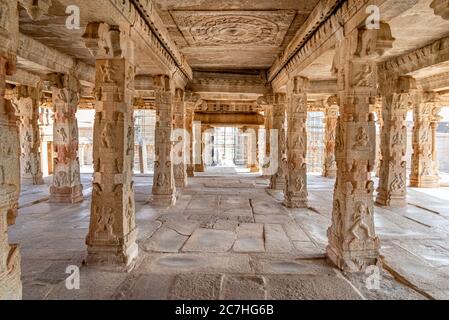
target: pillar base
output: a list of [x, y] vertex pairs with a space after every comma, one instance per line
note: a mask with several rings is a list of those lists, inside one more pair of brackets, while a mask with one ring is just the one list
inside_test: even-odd
[[129, 272], [134, 269], [138, 255], [138, 246], [135, 241], [136, 235], [136, 230], [130, 236], [133, 240], [127, 245], [113, 245], [107, 244], [103, 245], [99, 244], [88, 246], [88, 253], [86, 259], [84, 260], [84, 264], [90, 267], [98, 268], [104, 270], [116, 272]]
[[417, 178], [411, 177], [410, 180], [410, 185], [411, 187], [420, 188], [439, 188], [440, 186], [440, 181], [439, 177], [433, 176], [424, 176]]
[[256, 173], [260, 172], [260, 170], [259, 166], [255, 165], [253, 165], [249, 167], [251, 173]]
[[186, 170], [188, 178], [189, 177], [194, 177], [194, 167], [192, 165], [188, 165]]
[[8, 255], [7, 265], [7, 269], [4, 273], [0, 273], [0, 300], [21, 300], [22, 298], [21, 268], [20, 249], [17, 245], [10, 245], [10, 251]]
[[329, 244], [326, 249], [326, 256], [332, 263], [340, 269], [346, 272], [356, 273], [357, 272], [364, 272], [369, 266], [378, 265], [380, 261], [379, 258], [380, 257], [379, 252], [380, 244], [378, 238], [363, 240], [354, 239], [350, 241], [344, 241], [343, 246], [337, 245], [343, 241], [338, 239], [333, 234], [329, 228], [328, 230]]
[[156, 207], [162, 207], [166, 208], [174, 206], [176, 203], [176, 197], [173, 193], [173, 195], [152, 195], [149, 200], [150, 204]]
[[195, 165], [195, 167], [194, 171], [197, 172], [205, 172], [205, 166], [203, 165]]
[[289, 199], [285, 198], [283, 202], [283, 205], [288, 208], [308, 208], [308, 202], [307, 200], [293, 199]]
[[187, 187], [187, 181], [184, 179], [175, 179], [175, 187], [178, 188], [183, 188]]
[[376, 204], [381, 205], [379, 206], [398, 207], [403, 207], [407, 206], [407, 201], [405, 196], [396, 196], [392, 195], [388, 196], [388, 195], [380, 191], [376, 199]]
[[70, 187], [59, 188], [55, 187], [50, 187], [50, 203], [66, 203], [71, 204], [83, 202], [84, 198], [82, 190], [83, 190], [83, 185], [78, 185], [80, 186]]
[[271, 179], [269, 189], [273, 190], [277, 190], [284, 191], [285, 189], [286, 184], [286, 180], [275, 176], [272, 176]]

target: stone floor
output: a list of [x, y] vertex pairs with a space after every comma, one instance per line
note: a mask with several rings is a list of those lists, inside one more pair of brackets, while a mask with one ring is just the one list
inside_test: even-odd
[[[85, 254], [85, 239], [89, 222], [90, 175], [82, 175], [86, 198], [83, 204], [59, 205], [48, 203], [48, 186], [23, 187], [19, 216], [16, 225], [10, 229], [10, 241], [20, 243], [22, 250], [23, 293], [25, 299], [298, 299], [449, 299], [449, 188], [434, 190], [409, 189], [408, 207], [394, 210], [376, 207], [376, 229], [382, 241], [383, 269], [380, 280], [380, 289], [368, 289], [366, 284], [371, 274], [343, 274], [327, 262], [324, 253], [327, 242], [326, 231], [330, 223], [333, 181], [317, 176], [309, 176], [310, 208], [289, 210], [281, 206], [282, 193], [267, 192], [268, 181], [259, 176], [231, 168], [211, 168], [207, 172], [189, 180], [190, 184], [179, 197], [175, 207], [163, 211], [154, 209], [146, 203], [151, 191], [152, 176], [135, 176], [137, 218], [140, 254], [136, 268], [130, 274], [109, 272], [81, 265]], [[79, 266], [81, 271], [81, 285], [79, 290], [68, 290], [65, 285], [66, 268], [71, 265]]]

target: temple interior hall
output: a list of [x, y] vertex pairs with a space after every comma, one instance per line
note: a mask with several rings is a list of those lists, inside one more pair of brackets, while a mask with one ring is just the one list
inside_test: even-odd
[[445, 0], [263, 0], [259, 1], [153, 0], [0, 0], [0, 300], [449, 300], [449, 2]]

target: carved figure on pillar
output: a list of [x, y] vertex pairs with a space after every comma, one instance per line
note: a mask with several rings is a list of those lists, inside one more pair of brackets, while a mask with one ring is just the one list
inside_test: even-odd
[[96, 59], [95, 91], [97, 95], [95, 106], [94, 136], [93, 155], [94, 168], [90, 226], [86, 242], [88, 248], [87, 265], [97, 265], [104, 268], [122, 271], [127, 271], [133, 268], [138, 254], [138, 247], [136, 243], [137, 229], [135, 222], [134, 188], [133, 177], [134, 155], [134, 112], [133, 107], [135, 70], [132, 52], [133, 44], [128, 35], [128, 31], [102, 23], [90, 23], [87, 27], [84, 37], [86, 45]]
[[384, 54], [385, 50], [392, 48], [393, 39], [388, 25], [380, 22], [380, 29], [369, 30], [364, 27], [355, 29], [344, 37], [338, 42], [332, 70], [337, 77], [337, 82], [340, 104], [340, 115], [338, 121], [336, 133], [336, 147], [337, 177], [334, 193], [332, 220], [332, 225], [328, 230], [329, 244], [327, 248], [327, 256], [337, 267], [350, 272], [364, 271], [368, 266], [378, 264], [380, 241], [375, 235], [374, 220], [374, 207], [373, 198], [374, 184], [369, 174], [374, 170], [376, 133], [374, 114], [370, 113], [370, 100], [377, 95], [377, 59]]
[[173, 92], [171, 91], [170, 80], [169, 76], [160, 75], [154, 77], [154, 82], [157, 87], [156, 92], [156, 102], [157, 116], [155, 134], [155, 164], [152, 197], [152, 203], [157, 206], [168, 207], [174, 205], [176, 201], [176, 191], [174, 175], [173, 158], [172, 150], [173, 146], [171, 139], [173, 126]]
[[308, 196], [307, 185], [307, 166], [306, 162], [307, 154], [307, 91], [309, 87], [309, 83], [308, 79], [300, 77], [295, 77], [289, 84], [289, 102], [287, 112], [288, 125], [287, 140], [287, 171], [286, 175], [287, 179], [284, 194], [284, 206], [291, 208], [307, 208], [307, 200]]

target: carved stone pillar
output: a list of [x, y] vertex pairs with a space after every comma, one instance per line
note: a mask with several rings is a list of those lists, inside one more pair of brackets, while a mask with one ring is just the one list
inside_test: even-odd
[[328, 99], [327, 103], [328, 105], [325, 111], [325, 123], [324, 160], [323, 177], [334, 178], [336, 177], [337, 169], [337, 165], [335, 159], [335, 136], [338, 118], [339, 111], [338, 98], [337, 96], [333, 96]]
[[155, 152], [156, 156], [152, 195], [152, 203], [157, 206], [168, 207], [174, 205], [176, 201], [176, 190], [174, 177], [173, 158], [172, 150], [173, 146], [171, 139], [173, 124], [173, 94], [170, 87], [170, 80], [168, 76], [161, 75], [154, 77], [154, 82], [156, 86], [156, 101], [157, 117], [155, 135]]
[[410, 178], [410, 184], [412, 187], [425, 188], [435, 188], [439, 187], [439, 179], [437, 165], [434, 161], [435, 148], [434, 147], [434, 137], [432, 126], [436, 119], [435, 114], [435, 110], [439, 110], [439, 98], [437, 93], [431, 92], [425, 92], [419, 99], [414, 108], [413, 148], [412, 163], [412, 170]]
[[332, 224], [328, 231], [329, 243], [327, 250], [327, 256], [339, 268], [352, 272], [363, 271], [368, 266], [378, 262], [380, 244], [374, 228], [374, 207], [373, 198], [374, 184], [369, 173], [373, 172], [375, 157], [375, 119], [374, 114], [370, 113], [370, 100], [377, 95], [377, 69], [376, 58], [382, 55], [386, 49], [391, 48], [393, 40], [388, 24], [381, 23], [379, 30], [368, 30], [362, 27], [353, 31], [337, 43], [336, 52], [332, 70], [337, 77], [337, 82], [340, 104], [340, 113], [336, 133], [336, 147], [337, 177], [334, 192]]
[[193, 128], [193, 123], [194, 117], [195, 105], [198, 99], [198, 96], [191, 92], [186, 92], [185, 102], [186, 114], [186, 119], [185, 124], [187, 136], [187, 153], [186, 157], [188, 160], [186, 168], [188, 178], [189, 177], [194, 177], [194, 166], [193, 151], [194, 153], [193, 144], [194, 139]]
[[184, 96], [184, 91], [181, 89], [176, 89], [174, 99], [174, 124], [175, 134], [174, 138], [175, 142], [173, 159], [174, 163], [174, 168], [175, 186], [178, 188], [183, 188], [187, 186], [187, 173], [186, 169], [187, 157], [187, 147], [188, 145], [186, 133], [186, 114]]
[[[119, 27], [112, 27], [102, 23], [90, 23], [87, 27], [84, 37], [87, 46], [96, 59], [95, 96], [95, 111], [93, 157], [94, 168], [90, 226], [86, 242], [88, 248], [87, 265], [96, 265], [110, 269], [124, 271], [132, 269], [138, 254], [138, 247], [136, 243], [137, 230], [135, 222], [135, 210], [133, 177], [134, 155], [134, 116], [133, 103], [135, 70], [132, 54], [126, 50], [131, 50], [133, 45], [124, 32], [120, 32]], [[117, 50], [122, 47], [125, 51]]]
[[377, 97], [376, 99], [372, 99], [373, 104], [372, 107], [373, 112], [375, 112], [377, 116], [377, 124], [378, 132], [376, 129], [376, 156], [375, 163], [376, 177], [380, 177], [381, 163], [382, 157], [381, 142], [381, 138], [383, 127], [383, 123], [382, 110], [383, 106], [382, 97]]
[[40, 88], [35, 88], [24, 86], [19, 86], [16, 88], [17, 94], [17, 98], [13, 99], [13, 103], [16, 107], [19, 113], [20, 119], [20, 125], [21, 161], [21, 181], [23, 185], [40, 185], [44, 184], [43, 175], [41, 168], [40, 141], [40, 130], [38, 122], [39, 118], [39, 108]]
[[271, 178], [270, 185], [270, 189], [277, 190], [284, 190], [286, 183], [287, 164], [286, 147], [286, 130], [285, 126], [286, 122], [286, 94], [282, 93], [276, 93], [274, 98], [273, 113], [273, 129], [278, 131], [278, 167], [275, 174]]
[[83, 196], [80, 175], [80, 166], [78, 156], [79, 140], [76, 113], [78, 106], [80, 85], [77, 79], [71, 75], [54, 74], [49, 77], [52, 88], [52, 95], [54, 116], [53, 133], [53, 138], [55, 157], [53, 161], [54, 167], [53, 182], [50, 188], [50, 202], [59, 203], [75, 203], [83, 201]]
[[[11, 102], [5, 99], [6, 75], [10, 75], [14, 73], [16, 56], [4, 54], [0, 49], [0, 300], [4, 300], [21, 299], [22, 295], [20, 249], [18, 245], [9, 243], [7, 230], [9, 226], [14, 224], [17, 212], [17, 203], [20, 190], [20, 163], [19, 165], [20, 151], [18, 121], [13, 108]], [[2, 11], [8, 9], [13, 10], [13, 7], [0, 3]], [[3, 32], [4, 27], [0, 18], [0, 31]], [[0, 33], [0, 40], [3, 41], [3, 37]], [[14, 15], [13, 11], [10, 15]], [[8, 15], [5, 19], [9, 19]]]
[[433, 0], [430, 6], [434, 11], [435, 15], [441, 16], [443, 19], [448, 20], [449, 20], [449, 2], [446, 0]]
[[407, 131], [406, 120], [408, 107], [413, 103], [413, 92], [416, 88], [416, 81], [411, 77], [403, 77], [388, 80], [390, 76], [385, 76], [382, 82], [384, 100], [382, 112], [383, 124], [381, 135], [381, 147], [382, 155], [378, 193], [376, 202], [381, 205], [388, 206], [406, 206], [406, 159], [405, 159], [407, 148]]
[[264, 169], [269, 167], [270, 165], [271, 143], [271, 131], [273, 128], [273, 107], [271, 104], [267, 104], [266, 106], [265, 104], [265, 157], [263, 163], [263, 167]]
[[289, 84], [289, 94], [287, 114], [288, 123], [287, 128], [287, 163], [288, 163], [286, 175], [287, 179], [284, 194], [284, 206], [291, 208], [307, 208], [307, 200], [308, 196], [307, 185], [307, 163], [306, 165], [307, 156], [307, 92], [309, 85], [308, 79], [300, 77], [295, 77]]
[[195, 172], [205, 172], [205, 166], [206, 138], [206, 132], [210, 127], [207, 125], [201, 125], [200, 128], [200, 134], [201, 140], [197, 142], [199, 145], [198, 151], [200, 151], [200, 156], [197, 158], [201, 161], [200, 162], [199, 164], [195, 164]]

